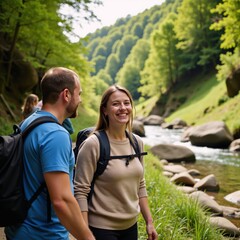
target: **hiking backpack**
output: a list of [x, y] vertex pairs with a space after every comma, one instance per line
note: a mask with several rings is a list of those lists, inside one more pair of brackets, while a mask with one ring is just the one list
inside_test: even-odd
[[94, 131], [94, 128], [90, 127], [92, 128], [86, 128], [80, 131], [77, 136], [76, 147], [72, 150], [74, 151], [75, 159], [77, 159], [77, 156], [81, 143], [86, 140], [91, 133], [94, 133], [97, 137], [99, 141], [100, 147], [100, 154], [99, 159], [97, 163], [97, 168], [94, 174], [93, 179], [91, 183], [91, 188], [90, 192], [88, 196], [88, 200], [89, 202], [91, 198], [94, 191], [94, 184], [97, 177], [103, 173], [106, 168], [108, 164], [109, 160], [125, 158], [126, 160], [126, 166], [128, 165], [130, 160], [134, 159], [136, 157], [140, 158], [143, 155], [147, 155], [147, 152], [141, 152], [140, 149], [138, 142], [134, 134], [130, 135], [133, 137], [130, 137], [128, 132], [126, 130], [126, 135], [129, 139], [130, 143], [132, 146], [135, 152], [135, 154], [127, 155], [114, 156], [110, 156], [110, 145], [108, 137], [105, 131], [103, 130], [98, 131]]
[[14, 133], [7, 136], [0, 136], [0, 227], [4, 227], [18, 224], [23, 222], [27, 215], [28, 210], [33, 202], [43, 190], [46, 186], [45, 182], [41, 184], [37, 190], [32, 197], [28, 201], [25, 197], [23, 186], [23, 146], [24, 140], [30, 131], [37, 126], [43, 123], [50, 122], [58, 123], [54, 118], [45, 116], [38, 118], [28, 125], [23, 132], [17, 124], [13, 126]]

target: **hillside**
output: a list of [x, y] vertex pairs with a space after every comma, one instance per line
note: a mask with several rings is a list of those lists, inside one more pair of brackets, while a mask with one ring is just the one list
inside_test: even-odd
[[[240, 121], [238, 117], [240, 113], [239, 103], [240, 99], [240, 94], [239, 94], [233, 98], [228, 98], [225, 82], [220, 82], [216, 80], [215, 72], [205, 75], [199, 75], [190, 79], [183, 84], [176, 84], [167, 97], [166, 104], [158, 106], [157, 102], [152, 109], [146, 106], [154, 105], [155, 99], [145, 103], [146, 107], [141, 104], [137, 106], [137, 115], [142, 116], [150, 114], [158, 114], [162, 116], [167, 113], [165, 121], [170, 122], [175, 119], [179, 118], [186, 121], [188, 125], [197, 125], [205, 123], [209, 121], [215, 121], [220, 120], [225, 122], [232, 134], [238, 135], [234, 137], [239, 137], [239, 131]], [[143, 112], [142, 109], [148, 109], [148, 112]]]

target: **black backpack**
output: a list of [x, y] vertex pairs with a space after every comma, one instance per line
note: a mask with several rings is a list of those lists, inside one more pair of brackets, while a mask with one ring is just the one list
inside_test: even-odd
[[45, 182], [41, 184], [30, 200], [26, 200], [23, 187], [23, 146], [24, 140], [28, 133], [34, 128], [40, 124], [48, 122], [57, 122], [54, 118], [45, 116], [38, 118], [28, 125], [26, 129], [22, 132], [18, 125], [13, 126], [14, 133], [10, 135], [6, 136], [0, 136], [0, 227], [4, 227], [18, 224], [23, 222], [27, 215], [28, 210], [33, 202], [43, 190], [46, 186]]
[[77, 138], [76, 145], [74, 149], [73, 149], [75, 157], [77, 160], [77, 156], [81, 143], [86, 140], [89, 135], [93, 132], [97, 137], [99, 141], [100, 145], [100, 155], [99, 159], [97, 163], [97, 168], [95, 173], [94, 174], [93, 179], [91, 183], [91, 188], [90, 192], [88, 196], [88, 200], [89, 202], [91, 198], [94, 191], [94, 184], [97, 177], [103, 173], [107, 166], [109, 161], [114, 159], [125, 158], [126, 160], [126, 166], [128, 165], [130, 160], [134, 159], [136, 157], [140, 158], [143, 155], [147, 155], [147, 152], [141, 152], [140, 149], [138, 142], [135, 136], [132, 133], [132, 138], [130, 137], [128, 132], [126, 130], [126, 134], [129, 139], [132, 146], [134, 148], [135, 154], [130, 155], [110, 156], [110, 145], [108, 137], [105, 131], [104, 130], [96, 131], [94, 133], [94, 128], [85, 128], [78, 133]]

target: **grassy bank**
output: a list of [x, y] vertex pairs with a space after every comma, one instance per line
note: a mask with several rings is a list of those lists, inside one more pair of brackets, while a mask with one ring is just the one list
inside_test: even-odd
[[[227, 97], [227, 91], [225, 82], [220, 82], [216, 80], [215, 72], [204, 75], [199, 75], [190, 79], [186, 82], [177, 84], [168, 96], [166, 100], [165, 111], [170, 113], [165, 120], [166, 122], [170, 122], [175, 119], [179, 118], [187, 122], [188, 125], [197, 125], [209, 122], [210, 121], [224, 121], [232, 133], [240, 129], [240, 122], [239, 118], [240, 112], [239, 104], [240, 100], [240, 94], [232, 98]], [[141, 103], [136, 106], [137, 114], [139, 116], [146, 116], [151, 113], [152, 108], [156, 103], [157, 97], [153, 97]], [[162, 109], [158, 109], [160, 114]]]
[[[157, 159], [148, 151], [148, 154], [145, 158], [145, 175], [149, 197], [149, 203], [154, 220], [154, 224], [159, 235], [159, 240], [210, 240], [219, 240], [224, 239], [221, 233], [210, 225], [208, 220], [209, 218], [208, 213], [204, 212], [197, 203], [197, 202], [189, 198], [181, 192], [177, 190], [175, 185], [171, 184], [169, 180], [161, 174], [161, 166], [159, 160]], [[140, 216], [139, 227], [139, 240], [146, 239], [145, 226], [143, 219]]]

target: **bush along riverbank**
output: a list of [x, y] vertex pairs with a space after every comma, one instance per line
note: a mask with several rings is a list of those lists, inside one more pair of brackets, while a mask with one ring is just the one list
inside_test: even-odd
[[[183, 191], [170, 179], [177, 173], [169, 172], [168, 178], [164, 169], [166, 162], [162, 162], [156, 157], [151, 154], [150, 149], [147, 147], [148, 154], [145, 158], [145, 175], [149, 197], [149, 201], [154, 220], [154, 223], [159, 235], [159, 240], [184, 240], [188, 239], [203, 240], [235, 239], [233, 236], [237, 237], [238, 233], [238, 228], [232, 225], [228, 222], [230, 230], [218, 224], [221, 219], [215, 215], [217, 213], [210, 212], [208, 207], [202, 205], [198, 197], [190, 197], [190, 194]], [[144, 223], [142, 218], [140, 216], [139, 227], [139, 239], [146, 239]], [[184, 169], [184, 167], [180, 165], [167, 165], [170, 166], [175, 166]], [[193, 192], [199, 193], [196, 188]], [[203, 191], [200, 192], [205, 196]]]

